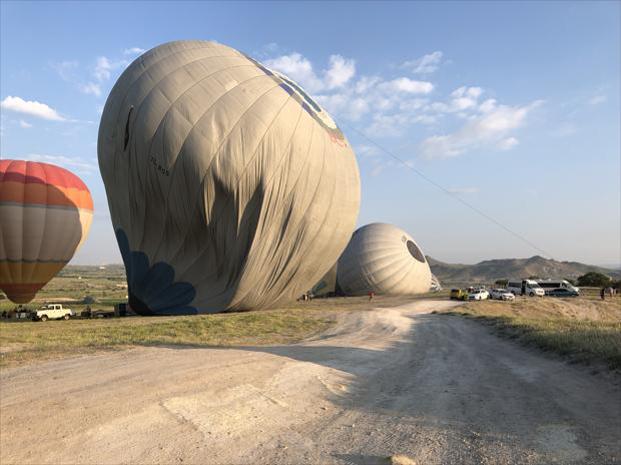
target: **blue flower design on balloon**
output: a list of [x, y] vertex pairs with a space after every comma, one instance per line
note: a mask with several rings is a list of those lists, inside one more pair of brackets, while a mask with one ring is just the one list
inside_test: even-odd
[[128, 238], [122, 229], [117, 229], [115, 233], [125, 266], [128, 285], [129, 306], [137, 313], [144, 315], [165, 315], [198, 314], [197, 308], [188, 305], [194, 300], [196, 292], [193, 286], [187, 282], [174, 282], [175, 273], [173, 268], [168, 263], [158, 262], [150, 266], [148, 256], [142, 252], [130, 250]]

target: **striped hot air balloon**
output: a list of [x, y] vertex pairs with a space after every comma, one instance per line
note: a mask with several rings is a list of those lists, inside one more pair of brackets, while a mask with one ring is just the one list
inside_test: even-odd
[[15, 303], [26, 303], [32, 300], [38, 291], [63, 268], [86, 237], [92, 220], [93, 204], [89, 190], [79, 178], [65, 169], [45, 163], [17, 160], [0, 160], [0, 289]]

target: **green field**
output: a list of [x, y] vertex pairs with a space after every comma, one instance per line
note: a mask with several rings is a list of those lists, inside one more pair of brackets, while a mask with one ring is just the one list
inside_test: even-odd
[[[78, 314], [88, 305], [83, 303], [85, 298], [89, 297], [95, 300], [95, 304], [90, 304], [91, 308], [112, 309], [116, 303], [127, 301], [127, 287], [124, 269], [121, 265], [111, 265], [102, 269], [96, 266], [70, 266], [65, 268], [38, 293], [36, 299], [25, 307], [35, 308], [46, 302], [64, 303]], [[16, 305], [6, 299], [0, 299], [0, 311], [13, 309]]]

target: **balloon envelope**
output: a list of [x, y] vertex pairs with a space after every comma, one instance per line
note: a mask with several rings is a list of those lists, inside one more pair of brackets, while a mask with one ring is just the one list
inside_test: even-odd
[[360, 193], [358, 169], [353, 150], [331, 117], [294, 82], [238, 51], [220, 44], [200, 41], [181, 41], [164, 44], [145, 53], [128, 67], [112, 89], [103, 112], [99, 131], [98, 152], [101, 174], [106, 187], [111, 216], [127, 272], [130, 306], [140, 314], [196, 313], [259, 308], [290, 300], [302, 294], [330, 268], [347, 244], [358, 213]]
[[346, 295], [364, 295], [371, 291], [378, 294], [401, 295], [408, 295], [429, 292], [432, 281], [430, 268], [423, 253], [412, 237], [408, 233], [393, 225], [381, 223], [372, 223], [358, 229], [353, 235], [347, 247], [339, 259], [337, 266], [337, 283]]
[[7, 294], [8, 298], [17, 303], [26, 303], [33, 299], [36, 293], [69, 261], [80, 244], [85, 240], [92, 220], [93, 204], [89, 190], [79, 178], [65, 169], [46, 163], [16, 160], [0, 160], [0, 289]]

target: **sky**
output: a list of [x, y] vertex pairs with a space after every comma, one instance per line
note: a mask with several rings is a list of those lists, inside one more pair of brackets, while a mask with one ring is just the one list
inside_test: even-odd
[[233, 47], [292, 77], [328, 110], [348, 138], [358, 157], [362, 188], [358, 226], [374, 222], [393, 223], [412, 234], [426, 254], [446, 262], [473, 263], [488, 259], [538, 255], [617, 267], [621, 262], [621, 140], [620, 129], [621, 7], [619, 2], [331, 2], [146, 2], [0, 2], [0, 96], [1, 124], [0, 157], [44, 161], [65, 167], [80, 176], [91, 190], [96, 210], [89, 237], [73, 259], [74, 264], [121, 263], [97, 161], [97, 129], [107, 95], [124, 68], [145, 51], [167, 41], [185, 39], [213, 40]]

